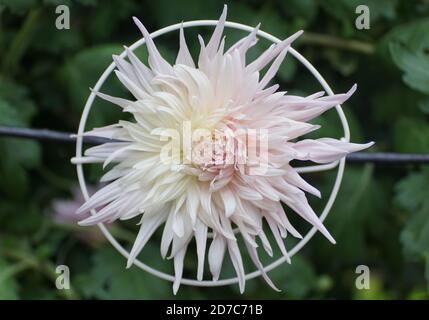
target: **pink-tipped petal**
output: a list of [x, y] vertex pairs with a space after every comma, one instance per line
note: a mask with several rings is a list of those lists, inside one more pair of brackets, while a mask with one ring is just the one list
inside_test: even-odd
[[152, 69], [160, 73], [165, 74], [172, 74], [172, 68], [170, 64], [161, 56], [147, 30], [137, 17], [132, 17], [135, 23], [143, 35], [145, 39], [149, 54], [149, 63]]
[[227, 14], [227, 5], [224, 5], [223, 11], [219, 19], [211, 38], [206, 48], [208, 57], [213, 58], [217, 51], [222, 37], [223, 32]]
[[180, 29], [180, 46], [178, 54], [176, 60], [176, 64], [182, 64], [195, 68], [195, 64], [190, 53], [187, 45], [186, 42], [183, 29], [183, 23]]

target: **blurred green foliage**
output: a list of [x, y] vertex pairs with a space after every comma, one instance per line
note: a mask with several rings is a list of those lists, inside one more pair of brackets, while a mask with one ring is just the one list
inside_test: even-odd
[[[315, 65], [338, 93], [346, 90], [358, 82], [358, 92], [343, 106], [351, 124], [352, 139], [357, 142], [375, 140], [378, 144], [371, 150], [405, 152], [429, 152], [429, 0], [385, 0], [243, 0], [229, 3], [229, 20], [252, 25], [262, 22], [262, 29], [283, 38], [301, 28], [307, 31], [294, 46]], [[326, 222], [339, 244], [332, 246], [319, 234], [293, 259], [291, 265], [283, 265], [269, 273], [283, 293], [275, 293], [260, 279], [248, 281], [245, 295], [241, 297], [236, 286], [204, 289], [182, 286], [177, 298], [282, 298], [428, 299], [429, 282], [429, 171], [424, 165], [391, 166], [354, 164], [347, 167], [339, 196]], [[111, 55], [137, 40], [141, 36], [130, 18], [137, 15], [152, 31], [166, 25], [192, 19], [217, 19], [224, 1], [179, 1], [23, 0], [0, 0], [0, 125], [45, 128], [76, 132], [81, 111], [92, 86], [111, 61]], [[57, 223], [52, 205], [54, 200], [72, 198], [72, 189], [76, 183], [75, 171], [69, 160], [75, 150], [72, 145], [0, 137], [0, 299], [65, 298], [173, 298], [170, 284], [135, 268], [125, 269], [125, 260], [106, 242], [95, 228], [81, 228], [73, 223]], [[283, 88], [292, 92], [308, 93], [320, 90], [315, 80], [290, 56], [280, 71], [278, 80]], [[121, 116], [120, 111], [105, 103], [98, 102], [88, 122], [88, 128], [110, 123]], [[171, 273], [171, 261], [162, 261], [155, 240], [143, 252], [142, 259], [157, 268]], [[316, 120], [323, 127], [315, 134], [342, 137], [338, 119], [333, 111]], [[55, 265], [70, 265], [72, 289], [58, 291], [55, 286]], [[369, 265], [371, 272], [371, 290], [355, 289], [356, 265]], [[55, 8], [59, 3], [70, 6], [71, 30], [57, 30]], [[357, 30], [355, 7], [364, 3], [370, 8], [371, 26], [369, 30]], [[326, 199], [336, 173], [330, 172], [308, 176], [309, 180], [322, 190]], [[114, 235], [129, 246], [133, 238], [135, 221], [112, 227]], [[173, 60], [177, 47], [176, 34], [158, 39], [157, 43], [167, 58]], [[185, 276], [195, 277], [196, 264], [191, 250], [185, 260]], [[102, 89], [112, 94], [126, 94], [113, 76]], [[195, 30], [187, 30], [188, 42], [194, 55], [198, 45]], [[101, 168], [91, 166], [87, 171], [91, 182], [95, 184]], [[324, 202], [310, 197], [312, 204], [320, 212]], [[230, 30], [227, 34], [229, 42], [243, 34]], [[266, 44], [262, 41], [252, 54], [257, 55]], [[233, 274], [227, 263], [224, 275]], [[298, 223], [303, 233], [308, 226]], [[247, 270], [255, 269], [249, 262]], [[264, 263], [271, 261], [263, 256]]]

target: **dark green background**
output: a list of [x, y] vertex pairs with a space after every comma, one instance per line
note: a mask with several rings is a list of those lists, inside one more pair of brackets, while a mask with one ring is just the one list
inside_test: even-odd
[[[262, 22], [262, 29], [282, 38], [302, 28], [307, 32], [293, 45], [321, 71], [336, 92], [344, 92], [357, 82], [359, 91], [343, 106], [352, 129], [352, 141], [377, 141], [371, 151], [429, 152], [429, 1], [389, 0], [272, 0], [264, 1], [248, 0], [229, 3], [229, 20], [252, 25]], [[339, 244], [333, 246], [317, 234], [289, 265], [284, 265], [269, 274], [283, 292], [275, 293], [260, 279], [248, 281], [245, 294], [241, 297], [236, 286], [217, 288], [199, 288], [181, 286], [177, 298], [275, 298], [425, 299], [429, 297], [429, 169], [418, 165], [387, 166], [368, 164], [348, 164], [340, 193], [326, 224]], [[141, 37], [131, 18], [135, 14], [152, 31], [170, 24], [193, 19], [217, 19], [224, 1], [112, 1], [90, 0], [69, 1], [45, 0], [0, 0], [0, 125], [45, 128], [76, 132], [80, 115], [91, 86], [111, 61], [111, 54], [122, 52], [122, 45], [129, 45]], [[75, 149], [72, 144], [23, 140], [0, 137], [0, 299], [64, 298], [172, 298], [171, 283], [160, 280], [136, 268], [125, 270], [125, 260], [101, 237], [96, 228], [82, 228], [73, 223], [57, 223], [52, 203], [61, 199], [72, 199], [77, 180], [74, 167], [69, 163]], [[289, 55], [277, 78], [283, 89], [304, 95], [321, 89], [316, 81]], [[122, 115], [113, 106], [97, 102], [87, 128], [110, 123]], [[319, 211], [332, 186], [334, 172], [305, 176], [322, 191], [324, 198], [319, 202], [309, 196], [312, 203]], [[315, 121], [323, 126], [315, 135], [342, 136], [336, 113], [332, 111]], [[162, 262], [155, 238], [140, 256], [151, 265], [171, 272], [171, 261]], [[60, 264], [69, 265], [72, 290], [55, 290], [55, 267]], [[59, 4], [70, 5], [71, 30], [55, 29], [55, 7]], [[355, 289], [356, 265], [368, 265], [371, 271], [371, 290]], [[176, 33], [155, 41], [167, 58], [173, 62], [178, 43]], [[129, 246], [135, 234], [135, 220], [112, 227], [114, 234]], [[357, 30], [355, 9], [361, 3], [370, 7], [371, 30]], [[185, 276], [195, 277], [197, 261], [191, 248], [185, 262]], [[198, 46], [195, 33], [200, 30], [207, 39], [207, 29], [186, 31], [189, 45], [194, 55]], [[113, 76], [102, 91], [117, 94], [126, 94]], [[97, 165], [86, 170], [89, 181], [94, 185], [102, 170]], [[244, 33], [227, 31], [229, 43]], [[267, 44], [262, 41], [252, 54], [257, 55]], [[231, 274], [231, 266], [226, 262], [224, 276]], [[297, 221], [298, 227], [305, 232], [309, 227]], [[254, 270], [252, 264], [246, 264], [246, 270]], [[146, 52], [139, 50], [143, 60]]]

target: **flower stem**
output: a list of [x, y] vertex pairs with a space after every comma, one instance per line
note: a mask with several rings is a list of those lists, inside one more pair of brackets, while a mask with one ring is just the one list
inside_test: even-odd
[[349, 40], [329, 35], [315, 33], [309, 32], [305, 32], [300, 39], [301, 43], [305, 44], [318, 45], [346, 50], [367, 55], [371, 55], [375, 52], [375, 48], [373, 44], [359, 41], [355, 40]]
[[25, 261], [21, 261], [16, 263], [1, 270], [0, 275], [0, 286], [9, 278], [13, 277], [14, 275], [19, 273], [31, 267], [31, 265], [27, 262]]
[[37, 22], [40, 15], [40, 9], [35, 9], [30, 11], [18, 33], [12, 42], [7, 52], [3, 61], [2, 68], [5, 74], [9, 74], [13, 72], [24, 53], [28, 45], [32, 38], [33, 33]]
[[[19, 272], [27, 268], [31, 268], [36, 270], [42, 273], [47, 277], [53, 281], [55, 281], [58, 275], [55, 271], [55, 268], [53, 264], [47, 261], [38, 261], [37, 257], [33, 256], [30, 252], [13, 250], [2, 250], [3, 255], [15, 260], [19, 261], [12, 270], [8, 271], [10, 276]], [[70, 284], [70, 288], [66, 290], [58, 290], [60, 295], [62, 295], [64, 298], [72, 300], [81, 298]]]

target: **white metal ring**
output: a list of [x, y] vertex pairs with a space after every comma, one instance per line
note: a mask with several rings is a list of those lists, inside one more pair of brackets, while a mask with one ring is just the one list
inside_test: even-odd
[[[299, 172], [312, 172], [332, 169], [338, 165], [338, 169], [335, 182], [328, 200], [319, 218], [323, 222], [332, 207], [336, 197], [342, 180], [345, 164], [345, 158], [328, 164], [297, 168]], [[79, 125], [76, 146], [76, 159], [82, 158], [82, 135], [84, 132], [87, 119], [96, 96], [93, 91], [89, 96], [83, 110]], [[182, 25], [185, 28], [205, 26], [214, 26], [219, 22], [216, 20], [195, 20], [167, 26], [150, 34], [152, 39], [173, 31], [179, 30]], [[290, 47], [289, 52], [309, 70], [324, 89], [328, 95], [335, 95], [326, 81], [312, 64], [298, 52]], [[238, 283], [238, 278], [234, 277], [216, 281], [210, 280], [197, 281], [199, 280], [185, 278], [181, 279], [181, 284], [187, 285], [208, 287], [228, 285]], [[134, 262], [135, 265], [145, 271], [160, 278], [173, 282], [175, 280], [174, 276], [155, 269], [136, 259]], [[102, 223], [98, 225], [104, 235], [118, 252], [128, 259], [129, 253], [112, 235]], [[290, 257], [297, 253], [313, 236], [318, 230], [313, 227], [289, 252]], [[344, 131], [344, 141], [349, 142], [350, 138], [349, 126], [344, 113], [340, 105], [336, 105], [336, 109]], [[82, 163], [76, 162], [77, 172], [80, 187], [86, 201], [89, 198], [82, 166]], [[115, 68], [114, 62], [112, 62], [103, 73], [97, 82], [94, 87], [94, 91], [98, 91]], [[234, 22], [227, 21], [224, 26], [250, 32], [255, 28], [250, 26]], [[286, 257], [281, 257], [263, 268], [267, 273], [282, 264], [286, 261]], [[257, 35], [275, 43], [281, 42], [280, 39], [259, 29]], [[244, 279], [248, 280], [260, 276], [262, 272], [257, 270], [247, 274]], [[146, 42], [143, 37], [128, 48], [134, 50]], [[119, 56], [123, 58], [127, 55], [124, 50]], [[96, 214], [96, 210], [91, 210], [91, 214]]]

